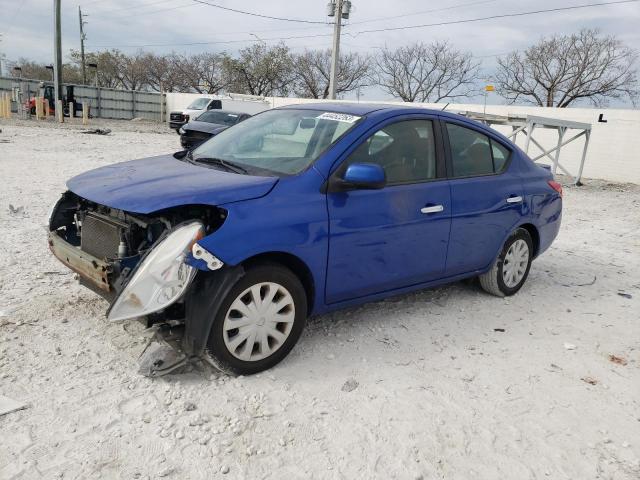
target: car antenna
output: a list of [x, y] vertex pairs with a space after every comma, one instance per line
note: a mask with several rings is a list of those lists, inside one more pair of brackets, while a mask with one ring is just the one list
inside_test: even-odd
[[441, 110], [442, 111], [446, 110], [447, 106], [448, 107], [450, 103], [449, 101]]

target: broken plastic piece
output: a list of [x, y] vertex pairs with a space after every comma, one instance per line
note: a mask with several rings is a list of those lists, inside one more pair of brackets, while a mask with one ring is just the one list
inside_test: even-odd
[[192, 248], [192, 253], [194, 258], [204, 260], [210, 270], [218, 270], [225, 264], [212, 254], [200, 246], [199, 244], [195, 243]]

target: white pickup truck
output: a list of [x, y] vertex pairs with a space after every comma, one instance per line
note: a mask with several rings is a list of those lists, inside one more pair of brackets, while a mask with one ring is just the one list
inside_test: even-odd
[[253, 115], [270, 108], [269, 102], [255, 97], [249, 98], [243, 98], [244, 96], [237, 96], [238, 98], [233, 97], [215, 96], [208, 97], [206, 96], [199, 97], [195, 99], [184, 109], [170, 112], [169, 119], [169, 127], [177, 131], [181, 127], [204, 112], [214, 109], [222, 109], [245, 113]]

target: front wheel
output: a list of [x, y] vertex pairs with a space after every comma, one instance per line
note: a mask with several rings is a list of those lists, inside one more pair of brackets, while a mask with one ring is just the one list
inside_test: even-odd
[[518, 292], [525, 282], [528, 276], [531, 265], [533, 253], [533, 243], [530, 234], [526, 229], [518, 228], [506, 241], [498, 257], [490, 270], [479, 277], [481, 287], [488, 293], [501, 297], [513, 295]]
[[270, 368], [284, 359], [294, 346], [301, 334], [306, 322], [307, 310], [307, 302], [305, 290], [297, 276], [288, 269], [276, 264], [264, 264], [252, 268], [236, 283], [222, 303], [215, 317], [208, 343], [208, 357], [213, 365], [224, 372], [239, 375], [253, 374]]

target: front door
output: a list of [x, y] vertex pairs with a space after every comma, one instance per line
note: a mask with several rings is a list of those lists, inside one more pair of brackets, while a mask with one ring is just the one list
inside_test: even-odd
[[334, 174], [341, 175], [351, 163], [376, 163], [384, 168], [388, 184], [380, 190], [354, 190], [327, 194], [330, 230], [326, 294], [326, 303], [334, 303], [405, 287], [439, 278], [444, 275], [450, 226], [451, 207], [449, 182], [443, 176], [441, 139], [436, 122], [426, 117], [418, 119], [413, 118], [388, 122], [368, 137], [347, 157]]

